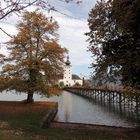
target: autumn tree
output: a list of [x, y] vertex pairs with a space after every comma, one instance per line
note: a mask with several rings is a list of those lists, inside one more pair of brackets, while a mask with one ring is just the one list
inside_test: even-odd
[[4, 62], [1, 73], [0, 78], [0, 91], [7, 90], [14, 90], [18, 92], [23, 92], [27, 93], [27, 102], [33, 102], [33, 96], [34, 92], [44, 94], [49, 96], [56, 93], [56, 89], [57, 81], [62, 71], [62, 64], [64, 56], [66, 49], [61, 47], [58, 43], [58, 36], [57, 31], [59, 26], [55, 20], [46, 17], [41, 13], [37, 11], [32, 12], [25, 12], [23, 15], [22, 20], [18, 22], [17, 28], [18, 32], [8, 43], [7, 47], [9, 54], [8, 56], [3, 58]]
[[89, 16], [88, 22], [90, 30], [91, 31], [85, 34], [89, 36], [89, 40], [88, 40], [90, 44], [89, 49], [92, 53], [96, 59], [96, 63], [91, 64], [93, 65], [91, 66], [95, 68], [95, 72], [99, 77], [101, 73], [106, 72], [107, 72], [108, 68], [111, 70], [110, 73], [120, 74], [122, 77], [122, 83], [127, 86], [131, 86], [136, 88], [139, 89], [140, 87], [140, 46], [139, 48], [140, 40], [140, 26], [140, 21], [139, 23], [140, 15], [140, 4], [139, 0], [112, 0], [104, 1], [106, 0], [102, 0], [97, 2], [96, 6], [90, 11]]

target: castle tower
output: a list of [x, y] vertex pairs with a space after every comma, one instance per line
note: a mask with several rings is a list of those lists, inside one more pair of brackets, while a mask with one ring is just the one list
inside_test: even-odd
[[64, 71], [62, 79], [59, 80], [59, 84], [61, 87], [65, 86], [63, 87], [68, 87], [76, 85], [83, 85], [83, 79], [81, 79], [78, 75], [74, 74], [72, 74], [72, 69], [71, 71], [72, 66], [70, 60], [69, 61], [69, 56], [67, 56], [67, 59], [63, 67], [63, 71]]
[[69, 56], [67, 56], [67, 59], [64, 66], [64, 73], [63, 77], [64, 85], [67, 86], [71, 86], [72, 82], [72, 75], [71, 66], [71, 62], [69, 60]]

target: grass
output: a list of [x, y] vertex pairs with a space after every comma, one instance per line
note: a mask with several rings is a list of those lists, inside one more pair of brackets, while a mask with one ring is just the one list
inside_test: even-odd
[[37, 103], [32, 104], [28, 105], [23, 103], [15, 102], [17, 103], [0, 102], [0, 140], [133, 140], [131, 139], [136, 140], [140, 139], [140, 135], [136, 132], [132, 131], [133, 132], [123, 131], [116, 131], [98, 130], [82, 129], [62, 128], [50, 128], [44, 129], [40, 128], [40, 123], [47, 112], [48, 108], [55, 105], [54, 103], [37, 104]]

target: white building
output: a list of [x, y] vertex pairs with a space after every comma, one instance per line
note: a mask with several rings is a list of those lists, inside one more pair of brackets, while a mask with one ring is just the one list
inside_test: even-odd
[[83, 80], [82, 76], [81, 78], [78, 76], [74, 74], [72, 74], [72, 72], [71, 68], [72, 68], [70, 60], [69, 62], [69, 57], [67, 57], [67, 61], [65, 63], [64, 68], [64, 72], [62, 77], [63, 78], [59, 80], [59, 83], [63, 83], [64, 85], [65, 86], [69, 86], [67, 87], [71, 86], [78, 85], [83, 85]]

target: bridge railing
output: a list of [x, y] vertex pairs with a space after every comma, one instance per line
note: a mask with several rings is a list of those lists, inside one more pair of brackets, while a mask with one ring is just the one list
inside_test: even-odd
[[135, 112], [140, 114], [140, 94], [139, 94], [135, 92], [131, 92], [131, 89], [129, 92], [125, 90], [117, 91], [119, 90], [112, 90], [96, 88], [92, 88], [78, 87], [66, 87], [65, 90], [66, 90], [73, 93], [87, 98], [96, 100], [97, 99], [102, 102], [106, 102], [110, 104], [110, 103], [114, 104], [118, 104], [122, 106], [126, 107], [134, 111]]

